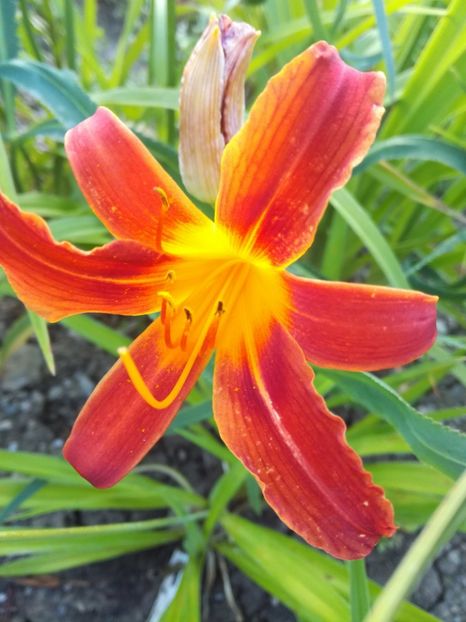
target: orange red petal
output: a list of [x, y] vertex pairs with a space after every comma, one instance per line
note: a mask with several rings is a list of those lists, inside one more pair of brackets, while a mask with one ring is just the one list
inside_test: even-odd
[[[162, 239], [171, 240], [175, 237], [177, 228], [184, 225], [203, 224], [208, 220], [190, 201], [137, 137], [107, 108], [99, 108], [96, 113], [67, 132], [65, 139], [66, 151], [79, 186], [95, 213], [115, 237], [136, 240], [154, 248], [157, 240], [161, 213], [163, 220]], [[165, 204], [158, 188], [168, 197], [169, 213], [164, 217]]]
[[89, 252], [82, 251], [67, 242], [58, 243], [53, 238], [45, 221], [36, 215], [24, 213], [4, 196], [0, 194], [0, 264], [4, 269], [13, 288], [19, 297], [29, 308], [50, 321], [56, 321], [70, 315], [87, 312], [115, 313], [125, 315], [143, 314], [156, 310], [159, 306], [156, 292], [165, 281], [168, 269], [174, 265], [173, 260], [135, 242], [129, 241], [116, 241]]
[[[145, 455], [163, 434], [207, 363], [212, 351], [212, 342], [206, 340], [178, 397], [167, 408], [156, 410], [147, 405], [132, 384], [121, 362], [117, 362], [100, 382], [81, 412], [64, 447], [64, 458], [85, 478], [96, 487], [110, 487], [126, 475]], [[191, 353], [191, 347], [184, 351], [179, 348], [170, 350], [165, 346], [162, 322], [158, 320], [148, 327], [130, 347], [130, 352], [146, 383], [155, 396], [160, 399], [169, 393], [180, 375]]]
[[373, 141], [382, 115], [385, 80], [382, 73], [362, 73], [344, 64], [334, 47], [320, 41], [295, 58], [270, 81], [251, 109], [248, 121], [225, 149], [222, 161], [220, 189], [216, 207], [216, 220], [230, 230], [240, 243], [267, 257], [276, 265], [287, 265], [301, 255], [313, 241], [316, 229], [332, 191], [345, 183], [350, 175], [352, 167], [362, 159]]
[[299, 278], [289, 274], [284, 274], [291, 299], [291, 310], [289, 316], [289, 330], [302, 348], [307, 359], [320, 366], [359, 371], [369, 371], [405, 365], [423, 354], [432, 346], [436, 336], [436, 297], [413, 291], [377, 286], [312, 280]]
[[214, 395], [214, 412], [220, 435], [231, 450], [257, 479], [268, 502], [286, 524], [312, 545], [342, 559], [356, 559], [367, 555], [382, 536], [394, 534], [393, 510], [380, 488], [374, 485], [356, 453], [346, 444], [344, 420], [329, 412], [323, 400], [313, 388], [313, 372], [307, 365], [300, 349], [280, 324], [272, 324], [268, 341], [256, 352], [247, 336], [235, 358], [219, 351], [216, 361]]

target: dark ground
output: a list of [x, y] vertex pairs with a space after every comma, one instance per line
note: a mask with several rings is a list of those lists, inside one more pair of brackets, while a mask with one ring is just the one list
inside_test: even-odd
[[[53, 575], [0, 581], [0, 622], [48, 622], [59, 620], [70, 622], [142, 622], [147, 620], [162, 580], [170, 571], [169, 561], [175, 545], [164, 547]], [[55, 378], [49, 376], [34, 340], [29, 342], [11, 358], [0, 378], [0, 428], [2, 448], [58, 454], [80, 407], [97, 381], [112, 363], [112, 357], [103, 353], [63, 327], [53, 326], [51, 331], [58, 372]], [[460, 534], [447, 546], [424, 579], [414, 596], [414, 601], [447, 622], [464, 622], [466, 618], [466, 537]], [[152, 461], [169, 464], [185, 475], [196, 490], [205, 495], [221, 472], [218, 461], [175, 435], [162, 440], [152, 452]], [[232, 567], [228, 566], [235, 601], [246, 622], [291, 622], [295, 617]], [[382, 583], [386, 581], [413, 539], [412, 535], [398, 534], [384, 551], [375, 553], [367, 562], [370, 576]], [[217, 566], [216, 578], [207, 601], [209, 622], [237, 622], [235, 616], [227, 601]], [[0, 338], [12, 320], [21, 310], [21, 305], [12, 299], [2, 299], [0, 309]], [[63, 514], [51, 516], [49, 525], [57, 526], [90, 520], [79, 513]], [[128, 513], [93, 513], [92, 521], [129, 520]], [[265, 524], [283, 530], [283, 526], [269, 510], [261, 518]], [[44, 517], [39, 522], [44, 527]]]
[[[146, 622], [165, 576], [171, 573], [170, 561], [175, 545], [163, 547], [52, 575], [6, 580], [0, 578], [0, 622]], [[81, 406], [95, 385], [112, 363], [112, 358], [62, 327], [56, 326], [51, 331], [57, 367], [56, 378], [48, 374], [37, 346], [32, 339], [11, 359], [0, 377], [0, 447], [15, 451], [19, 450], [58, 454]], [[414, 595], [412, 600], [446, 622], [466, 622], [466, 535], [458, 535], [442, 552]], [[183, 473], [197, 491], [206, 494], [221, 472], [219, 462], [175, 435], [162, 440], [151, 453], [152, 461], [168, 464]], [[296, 617], [234, 568], [227, 565], [236, 604], [245, 622], [292, 622]], [[382, 583], [386, 581], [413, 540], [415, 536], [398, 533], [383, 552], [377, 551], [368, 561], [368, 572], [372, 578]], [[205, 622], [235, 622], [239, 621], [228, 604], [217, 567], [216, 578], [204, 605]], [[54, 527], [132, 519], [128, 513], [93, 512], [91, 516], [78, 513], [53, 515], [36, 523], [42, 526], [48, 524]], [[121, 6], [117, 1], [107, 0], [101, 3], [99, 15], [107, 37], [114, 41], [121, 30]], [[6, 329], [22, 310], [22, 305], [11, 299], [1, 299], [0, 304], [0, 343]], [[260, 520], [265, 524], [284, 531], [284, 527], [271, 511], [266, 510]], [[102, 51], [104, 57], [112, 58], [110, 48]], [[135, 324], [132, 332], [139, 332]]]

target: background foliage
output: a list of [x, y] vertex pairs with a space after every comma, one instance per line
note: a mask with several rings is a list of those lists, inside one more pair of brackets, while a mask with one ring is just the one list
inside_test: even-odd
[[[323, 38], [335, 44], [346, 61], [359, 69], [382, 69], [388, 76], [387, 111], [378, 140], [345, 189], [335, 192], [312, 251], [296, 266], [297, 272], [334, 280], [357, 280], [420, 289], [441, 296], [438, 344], [422, 359], [406, 368], [391, 371], [380, 377], [318, 369], [317, 386], [333, 410], [349, 404], [364, 413], [349, 429], [348, 438], [395, 506], [398, 524], [407, 531], [417, 530], [430, 521], [418, 546], [412, 549], [366, 620], [432, 621], [434, 617], [402, 601], [445, 540], [465, 527], [466, 437], [443, 422], [460, 422], [465, 410], [459, 405], [446, 406], [431, 397], [438, 387], [453, 382], [465, 386], [466, 218], [462, 210], [466, 195], [466, 164], [465, 145], [466, 5], [463, 0], [324, 0], [208, 1], [136, 0], [121, 4], [122, 28], [117, 32], [100, 27], [97, 0], [4, 0], [0, 5], [0, 188], [24, 208], [46, 217], [56, 238], [70, 240], [84, 249], [105, 243], [110, 237], [86, 205], [74, 182], [63, 149], [64, 132], [104, 103], [125, 119], [180, 184], [176, 147], [178, 86], [184, 63], [212, 12], [227, 12], [233, 19], [247, 21], [262, 31], [249, 71], [246, 97], [251, 104], [274, 72], [313, 41]], [[295, 540], [239, 515], [240, 500], [259, 515], [262, 502], [255, 483], [220, 443], [211, 420], [211, 377], [208, 369], [170, 430], [209, 452], [224, 464], [224, 473], [206, 499], [197, 494], [180, 474], [171, 470], [172, 486], [159, 482], [156, 464], [150, 474], [134, 473], [110, 491], [94, 490], [57, 457], [0, 450], [0, 555], [5, 556], [0, 577], [52, 572], [171, 542], [182, 542], [189, 557], [178, 589], [162, 620], [185, 620], [185, 611], [192, 611], [192, 620], [200, 620], [200, 597], [203, 563], [212, 554], [224, 557], [306, 621], [362, 620], [381, 587], [367, 581], [362, 561], [345, 566]], [[61, 529], [28, 527], [26, 519], [63, 510], [105, 509], [165, 510], [165, 517], [131, 522]], [[52, 373], [54, 360], [46, 323], [26, 309], [1, 337], [0, 366], [33, 334]], [[79, 316], [63, 321], [64, 325], [111, 354], [129, 339], [95, 317]], [[14, 295], [0, 271], [0, 297]], [[446, 495], [458, 477], [454, 494]]]

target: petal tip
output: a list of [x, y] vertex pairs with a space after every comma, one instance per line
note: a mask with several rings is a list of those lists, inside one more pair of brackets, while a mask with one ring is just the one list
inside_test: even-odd
[[384, 111], [383, 104], [385, 95], [386, 87], [386, 75], [382, 72], [378, 71], [376, 72], [370, 72], [368, 75], [372, 77], [372, 84], [369, 90], [369, 95], [376, 106], [382, 108], [382, 115]]
[[75, 133], [87, 128], [95, 123], [104, 122], [109, 120], [116, 121], [121, 124], [121, 122], [115, 114], [108, 108], [104, 106], [99, 106], [93, 114], [87, 117], [66, 131], [65, 136], [65, 149], [67, 146], [67, 142], [69, 143], [70, 139]]
[[321, 40], [311, 45], [308, 49], [313, 53], [316, 58], [323, 57], [332, 57], [330, 56], [338, 55], [338, 51], [336, 47], [330, 44], [326, 40]]
[[103, 489], [113, 487], [122, 477], [114, 477], [108, 471], [108, 469], [100, 469], [93, 463], [88, 460], [89, 451], [82, 447], [77, 447], [73, 440], [72, 436], [70, 436], [63, 447], [62, 454], [64, 458], [78, 474], [96, 488]]

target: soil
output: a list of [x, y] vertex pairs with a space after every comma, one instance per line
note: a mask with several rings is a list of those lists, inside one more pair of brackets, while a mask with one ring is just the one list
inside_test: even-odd
[[[171, 559], [177, 544], [163, 547], [52, 575], [0, 581], [0, 622], [49, 622], [54, 619], [70, 622], [142, 622], [148, 620], [163, 581], [172, 572]], [[0, 415], [1, 446], [12, 451], [22, 450], [58, 454], [80, 408], [97, 382], [113, 362], [113, 357], [104, 353], [62, 326], [51, 326], [51, 335], [58, 373], [54, 378], [47, 372], [37, 345], [32, 339], [10, 358], [1, 376]], [[224, 584], [217, 559], [213, 583], [204, 601], [205, 621], [210, 622], [290, 622], [296, 618], [287, 609], [228, 564], [226, 568], [233, 594], [233, 600], [225, 594]], [[413, 601], [447, 622], [463, 622], [466, 618], [466, 536], [458, 535], [442, 552], [413, 596]], [[179, 470], [201, 494], [207, 494], [222, 471], [220, 462], [178, 436], [170, 436], [163, 439], [149, 455], [148, 460], [167, 464]], [[372, 555], [368, 561], [368, 570], [371, 577], [382, 583], [386, 581], [413, 539], [413, 535], [397, 534], [388, 547]], [[36, 523], [56, 526], [94, 523], [141, 518], [141, 514], [99, 512], [75, 513], [57, 513]], [[21, 303], [5, 298], [0, 301], [0, 337], [22, 310]], [[271, 511], [266, 509], [260, 517], [253, 519], [283, 531], [284, 527]], [[125, 331], [132, 336], [141, 330], [141, 320], [124, 320]], [[111, 323], [118, 325], [121, 318], [110, 318]]]
[[[157, 622], [153, 608], [166, 578], [173, 573], [173, 552], [180, 552], [177, 545], [162, 547], [55, 574], [7, 580], [0, 579], [0, 622]], [[78, 412], [98, 381], [115, 360], [62, 326], [51, 326], [51, 334], [57, 369], [55, 378], [49, 375], [35, 341], [31, 340], [10, 359], [0, 378], [0, 447], [15, 451], [31, 451], [54, 455], [59, 454]], [[226, 569], [233, 595], [227, 597], [217, 559], [212, 585], [203, 598], [204, 622], [293, 622], [296, 618], [292, 613], [228, 563]], [[466, 534], [457, 536], [444, 548], [412, 597], [413, 601], [445, 622], [466, 622]], [[219, 461], [177, 436], [170, 436], [161, 440], [148, 456], [149, 461], [168, 464], [181, 472], [199, 493], [206, 495], [222, 471]], [[384, 584], [416, 536], [398, 533], [383, 550], [376, 551], [368, 560], [368, 574], [376, 580]], [[28, 523], [55, 527], [140, 519], [141, 513], [98, 512], [86, 513], [57, 513]], [[102, 50], [103, 57], [111, 60], [122, 21], [121, 4], [114, 0], [100, 2], [99, 17], [108, 39]], [[0, 342], [8, 326], [23, 310], [22, 304], [4, 297], [0, 302]], [[125, 320], [120, 326], [121, 318], [109, 318], [112, 325], [121, 327], [130, 337], [140, 333], [142, 320]], [[270, 510], [264, 509], [262, 515], [252, 519], [283, 532], [285, 527]], [[449, 388], [450, 395], [463, 389], [456, 384]]]

